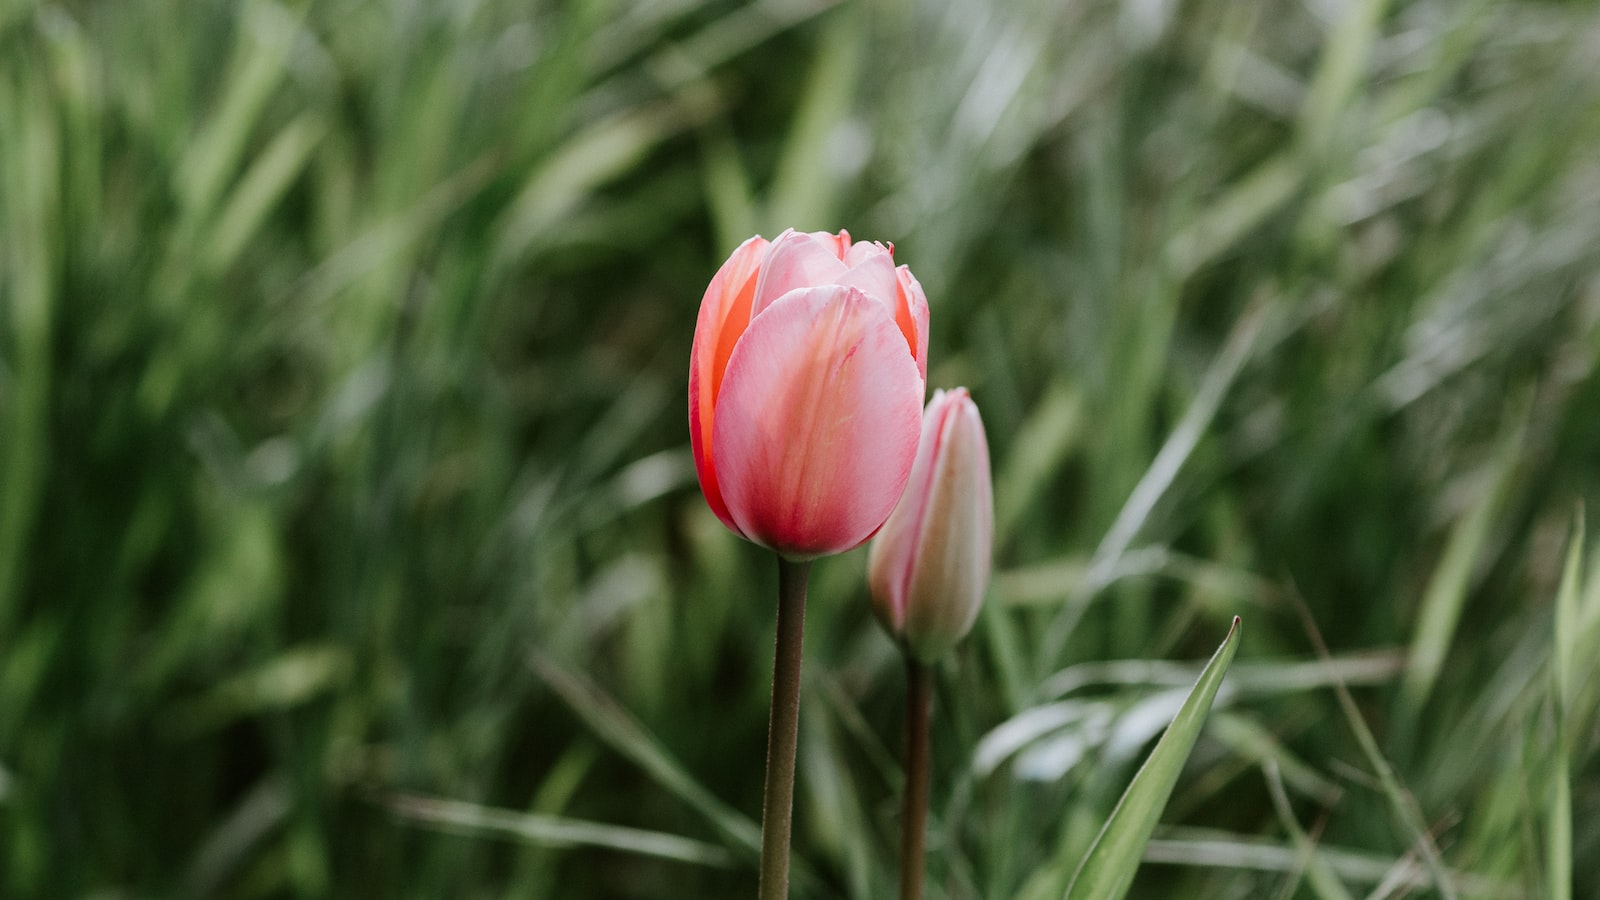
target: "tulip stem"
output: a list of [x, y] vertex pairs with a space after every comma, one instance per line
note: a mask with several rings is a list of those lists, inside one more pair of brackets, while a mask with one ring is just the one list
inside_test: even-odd
[[904, 793], [902, 816], [901, 873], [900, 900], [921, 900], [923, 889], [925, 827], [928, 808], [931, 704], [932, 698], [932, 669], [907, 652], [906, 657], [907, 697], [905, 734]]
[[805, 600], [810, 561], [788, 561], [779, 556], [779, 596], [772, 697], [770, 711], [763, 816], [759, 900], [782, 900], [787, 897], [798, 724]]

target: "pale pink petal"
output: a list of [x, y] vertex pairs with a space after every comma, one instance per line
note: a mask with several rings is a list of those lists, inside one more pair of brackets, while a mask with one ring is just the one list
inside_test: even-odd
[[718, 403], [713, 443], [721, 492], [739, 534], [796, 559], [846, 551], [866, 541], [881, 526], [901, 496], [917, 452], [923, 383], [902, 335], [885, 308], [853, 287], [827, 286], [790, 292], [753, 319], [730, 360]]
[[[857, 287], [874, 299], [880, 302], [893, 314], [898, 302], [898, 277], [891, 257], [886, 251], [864, 255], [843, 275], [837, 279], [836, 283]], [[871, 245], [856, 244], [857, 248]]]
[[759, 315], [781, 296], [796, 289], [835, 283], [849, 271], [840, 258], [837, 237], [825, 234], [817, 235], [787, 231], [772, 242], [762, 263], [751, 311], [752, 318]]
[[842, 260], [851, 246], [851, 239], [848, 232], [842, 229], [837, 234], [821, 231], [805, 233], [810, 237], [825, 244], [833, 249], [835, 256]]
[[716, 400], [733, 348], [750, 320], [749, 308], [752, 301], [758, 267], [768, 248], [768, 241], [756, 235], [741, 244], [718, 270], [705, 294], [699, 311], [692, 349], [689, 385], [689, 408], [691, 447], [703, 493], [712, 509], [727, 526], [737, 531], [729, 515], [718, 485], [712, 445]]
[[857, 266], [869, 258], [875, 256], [884, 256], [892, 260], [892, 252], [880, 243], [873, 240], [873, 242], [860, 242], [849, 245], [841, 255], [845, 263], [851, 267]]

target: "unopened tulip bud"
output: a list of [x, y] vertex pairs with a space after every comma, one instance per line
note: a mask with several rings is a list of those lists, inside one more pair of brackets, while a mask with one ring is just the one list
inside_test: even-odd
[[872, 543], [869, 559], [869, 583], [876, 615], [888, 631], [911, 654], [924, 663], [937, 660], [965, 636], [977, 617], [990, 577], [993, 536], [993, 502], [988, 449], [981, 417], [967, 390], [937, 391], [925, 410], [919, 446], [904, 496]]

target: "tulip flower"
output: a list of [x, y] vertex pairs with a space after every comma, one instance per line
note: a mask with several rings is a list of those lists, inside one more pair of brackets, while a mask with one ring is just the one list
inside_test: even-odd
[[891, 635], [922, 662], [934, 662], [968, 633], [978, 614], [990, 574], [993, 533], [993, 503], [987, 444], [979, 411], [966, 390], [937, 391], [925, 411], [920, 442], [909, 483], [902, 500], [872, 544], [869, 560], [869, 584], [877, 617]]
[[928, 308], [922, 289], [906, 267], [895, 268], [891, 248], [875, 243], [855, 243], [847, 233], [799, 233], [788, 230], [770, 243], [757, 235], [740, 246], [716, 273], [701, 303], [691, 354], [689, 408], [691, 447], [702, 490], [712, 510], [732, 532], [778, 552], [779, 602], [763, 816], [759, 899], [786, 898], [800, 686], [800, 669], [806, 582], [811, 559], [860, 546], [883, 525], [902, 495], [917, 455], [926, 372]]
[[903, 492], [916, 451], [926, 368], [928, 306], [921, 287], [906, 267], [894, 267], [891, 249], [876, 243], [853, 243], [848, 234], [785, 232], [770, 243], [756, 236], [739, 247], [717, 273], [702, 300], [691, 357], [689, 400], [691, 445], [702, 490], [713, 511], [734, 533], [795, 560], [843, 552], [865, 542], [882, 525]]
[[990, 575], [993, 525], [992, 489], [987, 444], [979, 412], [965, 389], [936, 392], [924, 414], [922, 432], [910, 480], [902, 500], [874, 540], [869, 556], [869, 585], [877, 617], [904, 651], [908, 685], [905, 736], [905, 792], [902, 805], [901, 900], [921, 900], [928, 790], [932, 685], [929, 664], [945, 654], [970, 630], [978, 614]]

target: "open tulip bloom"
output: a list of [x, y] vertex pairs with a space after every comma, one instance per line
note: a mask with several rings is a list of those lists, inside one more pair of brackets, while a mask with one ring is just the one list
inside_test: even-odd
[[689, 393], [691, 443], [700, 484], [711, 508], [733, 532], [797, 561], [839, 553], [864, 543], [885, 521], [902, 494], [916, 453], [926, 370], [928, 307], [922, 289], [906, 267], [894, 268], [891, 250], [877, 243], [853, 243], [846, 232], [809, 234], [787, 231], [770, 243], [758, 236], [743, 243], [716, 274], [701, 304], [692, 353]]
[[878, 531], [901, 498], [917, 455], [926, 372], [928, 308], [923, 290], [907, 268], [894, 266], [891, 247], [852, 241], [848, 234], [789, 232], [769, 242], [757, 235], [740, 246], [716, 273], [700, 306], [691, 358], [688, 402], [691, 445], [699, 481], [710, 508], [729, 529], [779, 555], [779, 607], [764, 811], [760, 898], [775, 900], [786, 895], [806, 576], [810, 560], [858, 547]]

